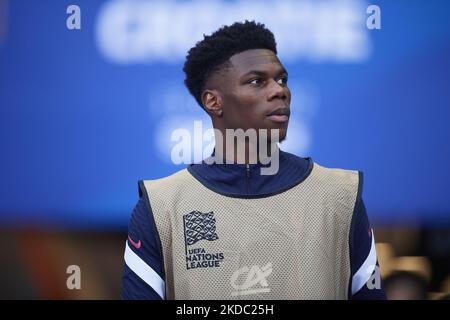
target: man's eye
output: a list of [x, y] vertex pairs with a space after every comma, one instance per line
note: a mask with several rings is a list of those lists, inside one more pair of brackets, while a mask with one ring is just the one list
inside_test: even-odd
[[288, 80], [287, 77], [281, 77], [277, 80], [278, 84], [282, 85], [286, 85]]
[[263, 82], [264, 81], [260, 78], [256, 78], [248, 82], [251, 84], [256, 85], [261, 85]]

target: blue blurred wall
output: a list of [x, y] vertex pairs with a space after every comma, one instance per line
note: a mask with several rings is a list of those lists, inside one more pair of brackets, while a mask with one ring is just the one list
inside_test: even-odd
[[[434, 225], [450, 224], [449, 168], [450, 108], [450, 1], [374, 1], [381, 9], [381, 30], [368, 30], [366, 25], [368, 1], [152, 1], [22, 1], [0, 0], [0, 144], [1, 148], [0, 185], [0, 222], [4, 224], [50, 224], [87, 227], [124, 227], [137, 198], [137, 179], [158, 178], [183, 168], [170, 163], [170, 131], [183, 125], [191, 131], [194, 120], [203, 120], [205, 129], [209, 120], [183, 87], [182, 67], [186, 50], [197, 41], [224, 23], [247, 18], [264, 22], [274, 31], [279, 43], [280, 57], [288, 69], [293, 96], [291, 127], [285, 149], [303, 156], [310, 156], [321, 165], [362, 170], [365, 174], [364, 196], [371, 219], [379, 223], [424, 223]], [[66, 27], [67, 7], [75, 3], [81, 8], [81, 30], [70, 30]]]

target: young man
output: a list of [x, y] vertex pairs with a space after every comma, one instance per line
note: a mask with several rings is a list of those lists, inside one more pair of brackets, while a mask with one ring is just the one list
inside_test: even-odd
[[[140, 198], [132, 214], [125, 252], [125, 268], [123, 278], [122, 299], [384, 299], [384, 293], [378, 271], [373, 232], [370, 227], [361, 195], [362, 189], [362, 175], [356, 171], [323, 168], [308, 158], [303, 158], [272, 148], [276, 142], [285, 139], [289, 120], [291, 95], [287, 84], [288, 74], [278, 58], [273, 34], [261, 24], [246, 21], [221, 28], [210, 36], [206, 36], [189, 51], [184, 68], [187, 87], [200, 105], [211, 117], [216, 133], [216, 146], [213, 160], [195, 164], [166, 178], [139, 182]], [[243, 139], [244, 151], [235, 146], [227, 135], [227, 129], [241, 130], [269, 131], [266, 136], [257, 136], [257, 140]], [[276, 170], [270, 174], [261, 174], [262, 169], [269, 167], [259, 152], [265, 143], [270, 151], [268, 155], [272, 162], [277, 162]], [[258, 154], [255, 162], [251, 161], [256, 149]]]

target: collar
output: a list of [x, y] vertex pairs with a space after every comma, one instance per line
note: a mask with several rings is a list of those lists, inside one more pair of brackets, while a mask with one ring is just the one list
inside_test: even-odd
[[248, 198], [263, 197], [283, 192], [306, 179], [313, 167], [313, 162], [311, 158], [302, 158], [280, 150], [279, 155], [279, 169], [277, 173], [273, 175], [261, 175], [260, 171], [261, 167], [272, 165], [259, 163], [253, 164], [219, 164], [215, 163], [209, 164], [206, 158], [202, 163], [189, 165], [187, 169], [195, 178], [205, 186], [215, 192], [228, 196], [235, 197]]

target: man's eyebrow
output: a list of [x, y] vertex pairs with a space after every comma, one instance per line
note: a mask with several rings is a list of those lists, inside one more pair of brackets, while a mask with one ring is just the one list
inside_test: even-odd
[[[267, 76], [268, 72], [267, 71], [257, 70], [251, 70], [242, 75], [242, 77], [244, 77], [250, 75], [256, 75], [263, 76]], [[289, 75], [286, 69], [282, 68], [277, 72], [278, 75], [283, 74]]]

